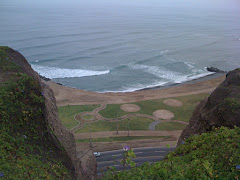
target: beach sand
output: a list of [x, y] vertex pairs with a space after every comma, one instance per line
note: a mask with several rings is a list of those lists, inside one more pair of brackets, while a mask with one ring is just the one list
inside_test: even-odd
[[118, 93], [100, 93], [81, 90], [68, 87], [57, 84], [51, 81], [45, 81], [46, 85], [47, 83], [53, 91], [57, 102], [57, 106], [78, 105], [101, 104], [114, 104], [129, 103], [147, 100], [175, 97], [203, 93], [211, 93], [225, 78], [225, 74], [217, 77], [213, 76], [202, 80], [195, 80], [191, 82], [187, 82], [179, 85], [166, 87], [161, 89], [156, 88], [145, 90], [132, 92]]

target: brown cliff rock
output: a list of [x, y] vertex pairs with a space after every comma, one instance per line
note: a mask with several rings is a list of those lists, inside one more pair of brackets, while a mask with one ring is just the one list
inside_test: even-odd
[[209, 97], [200, 102], [200, 103], [196, 108], [191, 118], [188, 126], [184, 130], [179, 138], [178, 145], [180, 145], [184, 139], [194, 134], [200, 134], [209, 131], [211, 131], [213, 127], [218, 127], [223, 126], [227, 127], [232, 128], [236, 126], [240, 127], [240, 69], [237, 69], [226, 74], [226, 78], [223, 83], [220, 84]]
[[[82, 157], [78, 157], [76, 150], [76, 146], [74, 137], [72, 133], [64, 127], [58, 117], [58, 110], [56, 105], [56, 101], [52, 90], [44, 83], [36, 72], [32, 69], [30, 65], [24, 57], [20, 53], [10, 48], [6, 51], [8, 55], [14, 63], [18, 64], [23, 70], [23, 72], [31, 76], [40, 84], [42, 93], [43, 93], [45, 100], [45, 110], [44, 115], [47, 126], [55, 133], [52, 133], [49, 129], [49, 133], [45, 135], [48, 136], [49, 141], [59, 150], [59, 153], [55, 160], [63, 161], [62, 162], [69, 170], [71, 172], [74, 179], [88, 179], [86, 180], [94, 179], [96, 175], [96, 160], [91, 151]], [[87, 162], [81, 159], [87, 159]]]

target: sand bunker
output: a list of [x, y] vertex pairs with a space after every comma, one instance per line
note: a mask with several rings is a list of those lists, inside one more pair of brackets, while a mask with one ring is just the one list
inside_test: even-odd
[[162, 110], [157, 110], [153, 112], [153, 115], [158, 118], [163, 119], [170, 119], [174, 117], [174, 114], [171, 112], [167, 110], [161, 109]]
[[123, 111], [128, 112], [136, 112], [140, 110], [141, 108], [138, 106], [134, 104], [123, 104], [125, 105], [121, 105], [121, 107], [120, 107]]
[[173, 99], [167, 99], [163, 101], [163, 103], [170, 106], [177, 107], [184, 105], [183, 104], [181, 101]]

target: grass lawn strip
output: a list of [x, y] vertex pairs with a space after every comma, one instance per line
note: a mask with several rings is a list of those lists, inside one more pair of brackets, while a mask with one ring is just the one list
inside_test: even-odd
[[[203, 94], [192, 95], [179, 97], [173, 98], [180, 101], [184, 104], [183, 105], [179, 107], [172, 107], [163, 103], [164, 100], [166, 100], [166, 99], [150, 100], [133, 103], [131, 104], [135, 104], [142, 108], [137, 113], [139, 114], [143, 114], [152, 115], [153, 112], [160, 109], [165, 109], [170, 111], [176, 116], [172, 119], [174, 120], [178, 120], [188, 122], [192, 114], [192, 113], [196, 106], [198, 102], [199, 102], [210, 94], [207, 93], [203, 93]], [[133, 114], [131, 113], [127, 113], [120, 109], [121, 104], [110, 104], [104, 109], [98, 112], [104, 117], [109, 118], [114, 118], [122, 116], [128, 114]]]
[[[111, 142], [126, 141], [136, 140], [147, 139], [163, 139], [163, 138], [165, 139], [171, 137], [169, 136], [128, 136], [130, 137], [126, 136], [121, 136], [119, 137], [115, 137], [99, 138], [92, 138], [92, 142]], [[76, 142], [78, 143], [85, 142], [89, 142], [89, 139], [77, 139]]]
[[124, 104], [108, 104], [106, 108], [100, 111], [99, 112], [100, 115], [106, 118], [115, 118], [120, 117], [127, 114], [131, 114], [135, 112], [133, 112], [131, 113], [123, 111], [120, 107], [122, 107], [120, 106]]
[[100, 106], [98, 105], [72, 105], [68, 106], [58, 107], [59, 117], [59, 118], [63, 124], [63, 125], [69, 129], [70, 129], [76, 126], [78, 123], [74, 118], [75, 115], [82, 112], [88, 111], [92, 111], [98, 107]]
[[85, 120], [93, 120], [94, 116], [92, 115], [84, 115], [82, 118]]
[[175, 122], [163, 122], [155, 126], [155, 130], [158, 131], [170, 131], [181, 130], [185, 129], [186, 125], [181, 123]]
[[[129, 130], [148, 130], [148, 126], [151, 122], [155, 121], [153, 120], [148, 118], [140, 117], [132, 117], [132, 118], [125, 119], [121, 121], [118, 122], [119, 127], [119, 131], [124, 131], [128, 130], [128, 119], [129, 119]], [[82, 128], [77, 130], [75, 133], [82, 133], [89, 132], [91, 129], [91, 132], [111, 131], [116, 131], [117, 129], [117, 122], [111, 122], [103, 120], [100, 120], [93, 123], [88, 123]]]
[[[74, 114], [77, 115], [76, 113], [80, 114], [82, 112], [86, 112], [86, 117], [89, 118], [93, 115], [88, 116], [86, 111], [91, 112], [103, 118], [117, 118], [121, 117], [126, 118], [126, 120], [119, 121], [119, 130], [128, 130], [128, 124], [127, 119], [132, 119], [130, 124], [129, 122], [130, 130], [148, 130], [147, 127], [154, 120], [138, 122], [132, 121], [139, 119], [144, 118], [149, 120], [149, 117], [126, 117], [126, 115], [134, 116], [134, 112], [131, 113], [125, 112], [119, 107], [123, 104], [112, 104], [106, 106], [92, 105], [70, 106], [59, 107], [59, 112], [60, 118], [65, 126], [70, 129], [74, 127], [73, 132], [79, 133], [84, 132], [89, 132], [90, 128], [92, 132], [107, 131], [115, 131], [117, 128], [117, 123], [108, 121], [109, 119], [97, 121], [91, 124], [87, 124], [83, 127], [80, 127], [78, 123], [74, 118]], [[174, 113], [175, 117], [171, 120], [176, 120], [184, 122], [188, 122], [194, 109], [198, 102], [199, 102], [204, 98], [208, 96], [206, 92], [205, 94], [192, 95], [173, 98], [180, 101], [184, 104], [180, 107], [172, 107], [165, 104], [162, 102], [166, 99], [151, 100], [134, 103], [142, 108], [138, 113], [139, 115], [148, 116], [152, 116], [153, 112], [159, 109], [166, 109]], [[162, 124], [165, 126], [160, 127], [161, 123], [156, 130], [166, 130], [170, 129], [171, 130], [177, 128], [169, 128], [169, 124]], [[178, 127], [183, 129], [183, 123]]]

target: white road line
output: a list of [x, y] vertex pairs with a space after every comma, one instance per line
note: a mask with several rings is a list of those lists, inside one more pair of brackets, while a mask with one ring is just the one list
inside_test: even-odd
[[[154, 146], [152, 147], [145, 147], [133, 148], [133, 150], [135, 150], [142, 149], [140, 150], [145, 149], [158, 148], [162, 148], [167, 149], [176, 148], [176, 146], [172, 146], [169, 148], [168, 148], [165, 146]], [[123, 150], [121, 149], [118, 150], [106, 151], [101, 152], [102, 154], [110, 152], [117, 152], [118, 151], [123, 152]]]
[[144, 159], [153, 158], [164, 158], [164, 156], [153, 156], [139, 157], [138, 156], [135, 158], [132, 159], [135, 160]]
[[119, 166], [121, 165], [111, 165], [115, 167]]
[[118, 154], [116, 155], [111, 155], [114, 156], [121, 156], [123, 154]]
[[154, 151], [157, 152], [168, 152], [166, 151]]
[[136, 152], [135, 155], [138, 154], [144, 153], [142, 152]]

